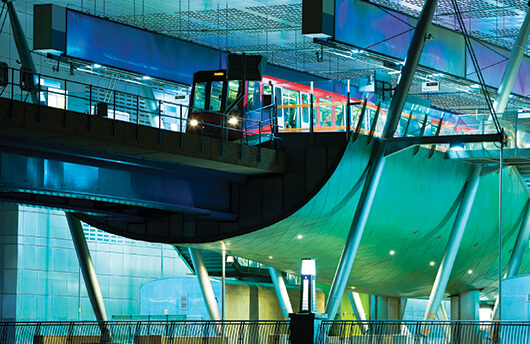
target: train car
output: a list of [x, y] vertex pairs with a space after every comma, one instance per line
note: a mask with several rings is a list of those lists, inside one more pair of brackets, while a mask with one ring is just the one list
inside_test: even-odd
[[[264, 76], [261, 81], [247, 81], [243, 92], [241, 80], [228, 80], [226, 70], [217, 71], [202, 71], [195, 73], [190, 99], [190, 113], [188, 119], [188, 132], [197, 132], [202, 131], [205, 135], [217, 137], [224, 137], [232, 140], [260, 134], [269, 135], [276, 129], [280, 131], [308, 131], [310, 127], [311, 94], [313, 94], [313, 130], [318, 131], [332, 131], [345, 130], [345, 117], [346, 96], [314, 88], [313, 90], [308, 86], [268, 76]], [[277, 104], [275, 113], [273, 104]], [[352, 98], [351, 102], [359, 102]]]
[[[263, 142], [278, 132], [300, 132], [309, 131], [311, 119], [311, 95], [313, 98], [313, 128], [314, 132], [327, 131], [346, 131], [346, 96], [301, 84], [265, 75], [260, 81], [246, 81], [243, 88], [241, 80], [228, 80], [226, 70], [216, 71], [202, 71], [195, 73], [190, 99], [190, 109], [186, 131], [229, 140], [244, 139], [252, 141]], [[435, 135], [442, 120], [442, 129], [438, 134], [445, 135], [458, 133], [467, 134], [476, 132], [477, 121], [467, 117], [465, 121], [458, 115], [413, 104], [407, 103], [396, 131], [397, 136]], [[382, 131], [386, 119], [388, 103], [382, 103], [380, 107], [371, 102], [366, 102], [365, 113], [361, 117], [361, 100], [350, 97], [350, 104], [358, 104], [351, 107], [350, 128], [354, 131], [358, 126], [361, 133], [369, 134], [371, 129], [377, 137]]]

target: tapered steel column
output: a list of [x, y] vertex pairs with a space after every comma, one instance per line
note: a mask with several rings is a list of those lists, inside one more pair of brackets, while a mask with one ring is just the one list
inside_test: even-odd
[[479, 184], [480, 178], [481, 166], [474, 166], [469, 179], [465, 186], [465, 190], [448, 242], [443, 259], [440, 265], [437, 276], [433, 285], [425, 315], [423, 320], [434, 320], [440, 306], [458, 251], [475, 197]]
[[498, 91], [498, 93], [493, 105], [494, 109], [497, 114], [504, 112], [521, 62], [525, 52], [528, 38], [530, 31], [530, 11], [527, 11], [524, 21], [520, 29], [517, 37], [515, 41], [503, 75]]
[[[361, 321], [366, 321], [366, 316], [362, 302], [358, 293], [348, 290], [347, 292], [356, 320]], [[363, 326], [359, 325], [359, 326], [361, 333], [365, 334], [368, 330], [368, 325], [366, 324], [361, 325]]]
[[90, 254], [82, 226], [81, 221], [68, 212], [65, 213], [74, 245], [78, 258], [81, 270], [85, 283], [90, 302], [97, 320], [100, 322], [104, 322], [108, 321], [106, 312], [100, 287], [98, 282], [97, 277]]
[[149, 86], [141, 83], [139, 88], [141, 93], [144, 98], [145, 105], [147, 109], [150, 126], [157, 128], [160, 126], [160, 128], [163, 128], [163, 123], [159, 123], [162, 119], [160, 115], [160, 111], [153, 89]]
[[275, 290], [282, 312], [284, 319], [289, 319], [289, 314], [293, 312], [291, 304], [285, 283], [285, 282], [280, 272], [276, 269], [272, 267], [269, 267], [269, 271]]
[[344, 248], [336, 271], [326, 308], [328, 319], [333, 320], [336, 314], [350, 274], [355, 257], [373, 201], [385, 162], [385, 153], [388, 141], [393, 136], [398, 124], [414, 75], [432, 19], [436, 5], [437, 0], [427, 0], [425, 4], [416, 27], [398, 83], [394, 96], [391, 102], [381, 140], [374, 147], [374, 152], [371, 165], [361, 194]]
[[208, 274], [201, 251], [198, 249], [189, 247], [189, 250], [193, 265], [200, 284], [201, 292], [210, 316], [212, 320], [216, 320], [217, 321], [221, 320], [220, 314], [214, 292]]
[[[517, 275], [525, 252], [525, 250], [530, 238], [530, 204], [527, 204], [525, 218], [522, 224], [517, 237], [507, 268], [504, 279], [513, 277]], [[500, 318], [498, 312], [498, 302], [499, 298], [497, 298], [492, 314], [492, 319], [497, 320]]]
[[37, 91], [38, 83], [38, 78], [36, 68], [24, 32], [16, 11], [14, 7], [13, 0], [2, 0], [6, 5], [10, 19], [13, 35], [19, 56], [22, 68], [31, 73], [31, 80], [30, 78], [31, 85], [29, 85], [32, 102], [35, 104], [39, 104], [39, 99]]

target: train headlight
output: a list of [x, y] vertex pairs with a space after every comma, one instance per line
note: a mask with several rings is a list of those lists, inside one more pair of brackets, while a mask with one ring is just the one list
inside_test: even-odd
[[236, 125], [238, 123], [238, 119], [235, 117], [231, 117], [228, 121], [229, 124], [232, 125]]
[[195, 119], [191, 119], [189, 124], [192, 126], [196, 126], [198, 125], [198, 121]]

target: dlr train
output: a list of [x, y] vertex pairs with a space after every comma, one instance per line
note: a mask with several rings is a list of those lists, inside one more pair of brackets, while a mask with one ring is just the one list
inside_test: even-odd
[[[190, 111], [188, 115], [187, 131], [230, 140], [240, 139], [258, 135], [265, 136], [282, 132], [298, 132], [309, 131], [311, 126], [311, 109], [313, 109], [313, 131], [346, 131], [346, 112], [347, 96], [265, 75], [260, 81], [246, 81], [243, 89], [241, 80], [228, 80], [226, 69], [216, 71], [200, 71], [195, 73], [190, 98]], [[458, 115], [413, 104], [407, 104], [404, 110], [396, 132], [396, 136], [447, 135], [462, 133], [471, 133], [480, 127], [480, 121], [469, 119], [462, 121]], [[386, 117], [387, 103], [380, 107], [369, 101], [362, 103], [360, 99], [350, 98], [351, 109], [350, 128], [365, 133], [372, 131], [376, 136], [382, 131]], [[365, 114], [361, 115], [363, 107]]]

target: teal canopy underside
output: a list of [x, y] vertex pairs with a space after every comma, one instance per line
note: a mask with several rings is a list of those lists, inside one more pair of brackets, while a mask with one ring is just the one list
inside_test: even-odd
[[[429, 295], [444, 253], [460, 202], [463, 188], [473, 166], [463, 161], [447, 159], [445, 153], [437, 152], [429, 159], [429, 150], [421, 149], [415, 156], [412, 148], [387, 157], [383, 172], [351, 273], [348, 285], [357, 291], [386, 296], [424, 297]], [[251, 259], [299, 275], [300, 259], [308, 257], [317, 259], [317, 282], [331, 284], [347, 237], [363, 185], [372, 145], [367, 145], [365, 136], [355, 142], [349, 144], [341, 161], [327, 183], [310, 201], [289, 217], [273, 225], [251, 233], [219, 242], [201, 245], [205, 249], [220, 251], [224, 245], [230, 254]], [[450, 294], [457, 294], [468, 290], [479, 289], [492, 298], [498, 286], [499, 265], [499, 169], [482, 177], [446, 292]], [[527, 206], [528, 196], [515, 171], [508, 167], [503, 170], [502, 252], [503, 274], [509, 259]], [[530, 273], [530, 261], [528, 253], [524, 258], [519, 274]]]

